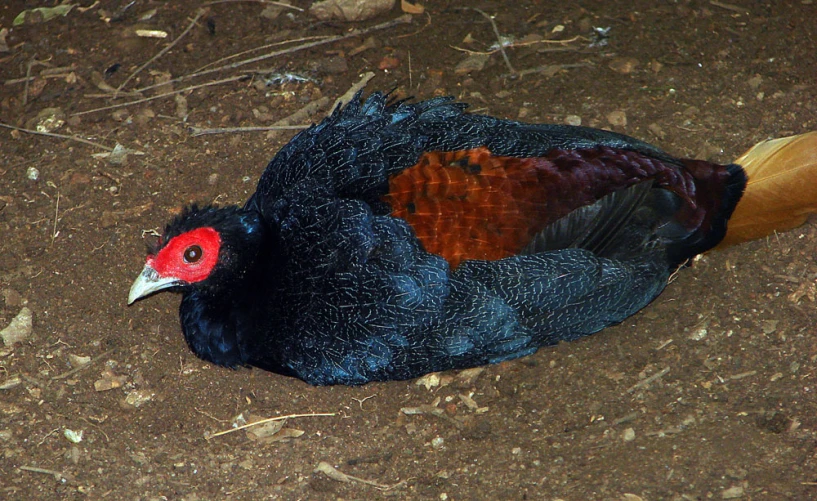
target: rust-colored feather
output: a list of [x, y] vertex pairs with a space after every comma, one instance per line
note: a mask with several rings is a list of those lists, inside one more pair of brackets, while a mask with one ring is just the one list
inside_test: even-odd
[[497, 260], [517, 253], [548, 223], [547, 192], [542, 189], [545, 173], [539, 160], [494, 156], [485, 146], [479, 148], [449, 152], [429, 152], [424, 154], [416, 165], [390, 178], [390, 192], [385, 198], [393, 207], [392, 215], [405, 219], [415, 230], [417, 237], [428, 251], [444, 257], [454, 269], [464, 259]]
[[720, 246], [731, 245], [763, 237], [777, 231], [785, 231], [803, 224], [810, 214], [817, 213], [817, 131], [799, 135], [765, 141], [757, 144], [734, 162], [745, 168], [749, 180], [746, 190], [728, 224], [728, 233]]
[[[424, 152], [415, 164], [389, 177], [389, 191], [382, 198], [392, 208], [391, 215], [406, 220], [426, 251], [444, 257], [453, 269], [465, 260], [496, 260], [519, 254], [549, 225], [579, 208], [593, 204], [609, 195], [649, 179], [658, 187], [670, 190], [687, 202], [679, 213], [681, 223], [691, 231], [698, 228], [708, 232], [721, 202], [723, 185], [731, 177], [725, 167], [701, 161], [685, 160], [683, 169], [635, 151], [605, 147], [566, 150], [555, 148], [542, 157], [519, 157], [495, 155], [485, 146], [466, 150]], [[593, 236], [606, 238], [603, 227], [599, 227], [601, 234]], [[710, 180], [699, 185], [695, 179]]]

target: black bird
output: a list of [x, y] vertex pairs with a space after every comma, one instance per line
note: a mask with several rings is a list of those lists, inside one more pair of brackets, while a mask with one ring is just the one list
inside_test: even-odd
[[181, 292], [180, 320], [186, 341], [199, 357], [225, 367], [254, 366], [320, 385], [408, 379], [430, 372], [494, 363], [530, 354], [542, 346], [589, 335], [627, 318], [651, 302], [665, 288], [669, 275], [694, 256], [715, 246], [724, 236], [728, 220], [747, 183], [742, 167], [672, 157], [654, 146], [617, 133], [581, 127], [527, 124], [464, 112], [466, 106], [447, 98], [389, 104], [385, 94], [375, 93], [363, 102], [359, 96], [318, 124], [298, 134], [270, 161], [254, 193], [243, 207], [189, 207], [170, 223], [130, 291], [129, 303], [163, 289]]

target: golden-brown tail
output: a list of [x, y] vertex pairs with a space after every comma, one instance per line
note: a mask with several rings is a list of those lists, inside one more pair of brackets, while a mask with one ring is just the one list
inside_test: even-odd
[[765, 141], [757, 144], [734, 162], [745, 168], [749, 180], [744, 194], [728, 223], [728, 230], [721, 247], [764, 237], [776, 231], [785, 231], [803, 224], [810, 214], [817, 213], [817, 131], [799, 135]]

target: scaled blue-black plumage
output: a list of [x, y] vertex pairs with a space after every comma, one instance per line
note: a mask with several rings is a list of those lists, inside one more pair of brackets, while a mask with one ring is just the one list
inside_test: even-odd
[[[389, 105], [385, 94], [375, 93], [364, 101], [359, 96], [318, 124], [298, 134], [268, 163], [255, 192], [243, 208], [192, 208], [168, 226], [163, 242], [192, 227], [212, 225], [222, 234], [226, 246], [214, 274], [202, 283], [183, 286], [180, 313], [184, 335], [191, 349], [202, 358], [227, 367], [250, 365], [299, 378], [314, 385], [351, 384], [412, 378], [429, 372], [478, 366], [531, 354], [542, 346], [589, 335], [627, 318], [651, 302], [664, 288], [671, 273], [688, 258], [717, 244], [747, 181], [739, 166], [720, 167], [720, 180], [695, 179], [718, 197], [703, 226], [685, 227], [681, 207], [688, 202], [664, 187], [647, 184], [612, 196], [559, 222], [521, 254], [493, 261], [467, 260], [452, 270], [443, 257], [426, 252], [408, 222], [392, 216], [384, 199], [390, 176], [416, 164], [422, 153], [487, 147], [495, 156], [543, 157], [554, 151], [607, 149], [613, 152], [632, 152], [681, 172], [685, 163], [648, 144], [619, 134], [588, 128], [554, 125], [533, 125], [466, 113], [464, 105], [447, 98]], [[627, 217], [613, 216], [608, 206], [624, 207]], [[589, 235], [578, 236], [583, 227], [604, 235]], [[651, 179], [636, 179], [633, 184], [652, 183]]]

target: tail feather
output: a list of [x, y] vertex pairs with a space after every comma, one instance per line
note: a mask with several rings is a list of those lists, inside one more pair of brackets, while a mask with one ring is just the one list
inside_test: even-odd
[[776, 231], [785, 231], [803, 224], [811, 214], [817, 213], [817, 131], [766, 141], [757, 144], [735, 161], [745, 169], [749, 179], [745, 192], [728, 223], [728, 230], [721, 247], [764, 237]]

